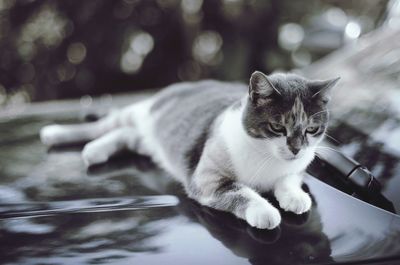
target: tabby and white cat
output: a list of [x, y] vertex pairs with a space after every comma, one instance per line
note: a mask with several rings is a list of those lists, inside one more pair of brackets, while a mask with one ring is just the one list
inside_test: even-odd
[[272, 229], [278, 226], [281, 220], [280, 212], [257, 192], [272, 191], [282, 209], [300, 214], [309, 210], [312, 203], [309, 195], [302, 190], [302, 173], [313, 159], [316, 147], [323, 137], [328, 121], [327, 103], [329, 99], [329, 92], [340, 78], [324, 81], [312, 81], [293, 74], [274, 74], [268, 77], [259, 71], [252, 73], [249, 86], [237, 83], [230, 83], [207, 80], [198, 82], [173, 84], [150, 98], [113, 113], [96, 122], [73, 125], [51, 125], [43, 128], [40, 135], [42, 142], [48, 145], [54, 145], [85, 141], [91, 141], [84, 148], [82, 152], [83, 159], [87, 166], [106, 162], [110, 156], [123, 149], [130, 149], [142, 154], [151, 156], [155, 162], [182, 183], [188, 195], [203, 205], [229, 212], [246, 221], [252, 226], [262, 229]]

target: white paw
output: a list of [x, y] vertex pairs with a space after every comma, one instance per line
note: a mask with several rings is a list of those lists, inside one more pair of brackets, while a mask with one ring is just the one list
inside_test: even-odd
[[108, 156], [106, 152], [104, 152], [100, 146], [95, 144], [96, 143], [90, 143], [86, 144], [82, 152], [82, 157], [84, 162], [87, 167], [93, 165], [103, 163], [107, 161], [108, 160]]
[[42, 128], [40, 132], [40, 138], [43, 144], [50, 146], [53, 145], [58, 144], [62, 142], [62, 136], [65, 132], [64, 128], [60, 125], [50, 125]]
[[300, 192], [288, 192], [277, 196], [277, 199], [281, 208], [286, 211], [290, 211], [295, 213], [297, 214], [301, 214], [306, 212], [310, 210], [312, 203], [310, 196], [306, 193], [302, 191]]
[[271, 205], [267, 203], [260, 203], [253, 205], [251, 205], [246, 209], [245, 216], [247, 223], [253, 227], [261, 229], [274, 229], [279, 225], [281, 221], [281, 217], [279, 211]]

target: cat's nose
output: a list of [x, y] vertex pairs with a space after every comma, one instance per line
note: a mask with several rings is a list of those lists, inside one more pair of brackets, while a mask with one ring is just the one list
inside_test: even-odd
[[297, 155], [299, 153], [300, 149], [300, 148], [293, 147], [289, 147], [290, 151], [295, 155]]
[[300, 152], [303, 142], [303, 138], [298, 136], [290, 136], [292, 137], [287, 137], [287, 145], [290, 151], [295, 155], [296, 155]]

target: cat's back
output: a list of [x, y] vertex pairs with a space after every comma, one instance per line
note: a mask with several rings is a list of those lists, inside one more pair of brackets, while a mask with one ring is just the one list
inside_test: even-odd
[[205, 81], [180, 83], [169, 86], [156, 95], [150, 109], [150, 114], [154, 116], [156, 123], [156, 129], [160, 136], [172, 138], [177, 135], [185, 133], [185, 139], [196, 134], [197, 131], [203, 131], [203, 128], [209, 126], [213, 119], [226, 108], [239, 101], [246, 94], [246, 88], [243, 84], [237, 83], [220, 82], [213, 80], [203, 80]]
[[[221, 113], [228, 107], [236, 103], [239, 103], [241, 98], [246, 94], [247, 88], [245, 85], [238, 83], [221, 82], [212, 80], [203, 80], [205, 81], [180, 83], [169, 86], [154, 96], [149, 111], [153, 123], [152, 130], [152, 135], [160, 145], [157, 149], [165, 163], [179, 167], [180, 175], [190, 172], [196, 165], [205, 143], [207, 139], [210, 127], [215, 119]], [[174, 174], [179, 173], [175, 171]]]
[[204, 105], [213, 105], [214, 102], [219, 101], [225, 101], [231, 103], [242, 97], [246, 91], [246, 86], [240, 83], [226, 82], [222, 82], [214, 80], [202, 80], [204, 81], [190, 82], [185, 82], [173, 84], [163, 89], [155, 95], [153, 103], [150, 110], [153, 113], [161, 113], [164, 111], [173, 109], [177, 111], [184, 110], [186, 113], [188, 109], [196, 109]]

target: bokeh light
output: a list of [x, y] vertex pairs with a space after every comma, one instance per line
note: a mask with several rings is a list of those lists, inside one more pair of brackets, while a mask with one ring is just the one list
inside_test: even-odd
[[201, 9], [203, 2], [203, 0], [182, 0], [181, 3], [181, 7], [183, 11], [184, 12], [189, 15], [198, 13]]
[[69, 45], [67, 52], [67, 57], [69, 61], [70, 62], [74, 64], [78, 64], [82, 62], [85, 59], [86, 55], [86, 48], [84, 44], [80, 42], [76, 42], [78, 43], [73, 43]]
[[53, 47], [58, 45], [62, 40], [65, 36], [65, 28], [67, 24], [67, 19], [60, 15], [57, 10], [53, 7], [49, 5], [44, 5], [37, 13], [33, 15], [29, 18], [27, 23], [22, 27], [21, 32], [18, 39], [18, 44], [20, 55], [24, 60], [28, 61], [32, 59], [35, 54], [36, 48], [36, 43], [41, 43], [47, 47]]
[[345, 30], [345, 34], [346, 38], [350, 39], [351, 40], [356, 39], [360, 36], [361, 32], [361, 28], [359, 24], [358, 23], [354, 21], [351, 21], [346, 25]]
[[223, 42], [222, 38], [217, 32], [213, 31], [204, 31], [198, 35], [194, 41], [192, 51], [194, 58], [198, 61], [204, 64], [210, 65], [219, 64], [222, 54], [220, 53]]
[[142, 65], [147, 54], [151, 52], [154, 47], [154, 41], [151, 35], [146, 32], [136, 32], [130, 39], [129, 47], [127, 50], [121, 57], [120, 65], [121, 69], [124, 73], [131, 74], [138, 72], [142, 66]]
[[124, 73], [131, 74], [135, 73], [141, 68], [143, 61], [143, 60], [142, 56], [136, 53], [131, 50], [129, 50], [122, 56], [121, 63], [121, 68]]
[[280, 27], [278, 40], [281, 47], [287, 50], [294, 50], [299, 47], [304, 38], [304, 31], [302, 27], [298, 24], [294, 23], [288, 23]]
[[132, 51], [142, 56], [145, 56], [153, 49], [154, 45], [154, 41], [151, 35], [145, 32], [141, 32], [136, 34], [132, 37], [130, 44], [130, 49], [131, 47]]
[[66, 62], [61, 64], [57, 67], [57, 74], [59, 81], [63, 82], [64, 81], [68, 81], [75, 77], [76, 71], [76, 67], [68, 62]]
[[348, 18], [345, 12], [341, 9], [336, 7], [332, 7], [327, 10], [324, 15], [325, 15], [328, 22], [329, 23], [334, 26], [338, 28], [343, 28], [346, 24], [348, 20]]

